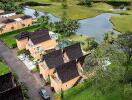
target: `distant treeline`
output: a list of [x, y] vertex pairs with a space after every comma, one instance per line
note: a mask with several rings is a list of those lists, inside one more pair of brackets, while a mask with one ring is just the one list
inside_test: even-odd
[[15, 2], [19, 2], [24, 0], [0, 0], [0, 2], [8, 2], [10, 1]]
[[131, 0], [92, 0], [95, 1], [99, 1], [102, 2], [100, 1], [109, 2], [131, 2]]
[[22, 6], [50, 6], [51, 4], [44, 3], [32, 2], [34, 1], [31, 1], [27, 2], [21, 3]]
[[131, 0], [93, 0], [93, 2], [104, 2], [114, 6], [126, 5], [126, 6], [131, 4]]

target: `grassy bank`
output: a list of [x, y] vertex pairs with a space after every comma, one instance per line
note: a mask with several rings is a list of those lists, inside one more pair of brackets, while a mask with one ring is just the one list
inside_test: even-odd
[[116, 30], [120, 31], [122, 33], [128, 32], [132, 32], [132, 27], [131, 29], [132, 25], [132, 15], [129, 15], [125, 16], [113, 16], [111, 19], [111, 20], [114, 25]]

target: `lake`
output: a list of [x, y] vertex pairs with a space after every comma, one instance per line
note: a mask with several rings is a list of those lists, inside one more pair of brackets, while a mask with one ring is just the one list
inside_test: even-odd
[[[120, 14], [104, 13], [101, 14], [95, 17], [83, 19], [81, 20], [79, 20], [80, 26], [80, 28], [75, 32], [78, 34], [86, 35], [92, 37], [94, 37], [98, 43], [99, 42], [103, 39], [103, 34], [107, 32], [111, 32], [113, 31], [116, 35], [121, 34], [113, 29], [114, 27], [110, 20], [111, 17], [114, 16], [120, 16]], [[39, 17], [41, 16], [48, 15], [50, 17], [50, 21], [53, 22], [59, 21], [60, 19], [55, 16], [54, 15], [50, 13], [46, 13], [38, 11], [39, 13]], [[34, 18], [35, 18], [34, 13], [35, 10], [28, 7], [25, 7], [24, 9], [24, 13], [27, 15], [29, 15], [33, 17]]]

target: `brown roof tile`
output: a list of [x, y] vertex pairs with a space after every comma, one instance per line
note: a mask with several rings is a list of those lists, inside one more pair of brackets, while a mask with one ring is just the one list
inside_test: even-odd
[[23, 32], [17, 35], [16, 34], [16, 39], [19, 40], [23, 39], [27, 37], [30, 39], [32, 40], [30, 41], [32, 41], [34, 45], [40, 43], [51, 39], [49, 34], [49, 30], [47, 29], [39, 29], [41, 30], [37, 30], [33, 32]]
[[79, 74], [77, 68], [76, 61], [74, 60], [72, 61], [71, 61], [62, 65], [60, 65], [60, 66], [56, 68], [56, 73], [57, 71], [58, 76], [62, 83], [64, 83], [71, 80], [72, 79], [73, 79], [79, 76]]
[[44, 55], [43, 57], [43, 61], [45, 61], [47, 65], [47, 67], [51, 69], [52, 68], [57, 67], [63, 64], [64, 63], [62, 51], [60, 50], [56, 50], [54, 51]]
[[67, 54], [68, 58], [71, 60], [75, 60], [81, 57], [82, 55], [83, 57], [83, 53], [81, 49], [80, 43], [78, 43], [65, 47], [63, 52]]
[[11, 88], [10, 90], [5, 91], [1, 93], [0, 94], [0, 100], [24, 100], [23, 97], [22, 91], [20, 86], [16, 86], [18, 87]]
[[0, 92], [2, 92], [11, 88], [15, 85], [13, 83], [12, 74], [10, 73], [6, 73], [8, 74], [1, 75], [0, 78]]

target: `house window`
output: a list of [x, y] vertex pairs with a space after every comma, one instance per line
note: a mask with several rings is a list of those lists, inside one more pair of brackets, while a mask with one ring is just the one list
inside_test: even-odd
[[40, 50], [39, 46], [38, 48], [37, 46], [36, 51], [39, 52]]

